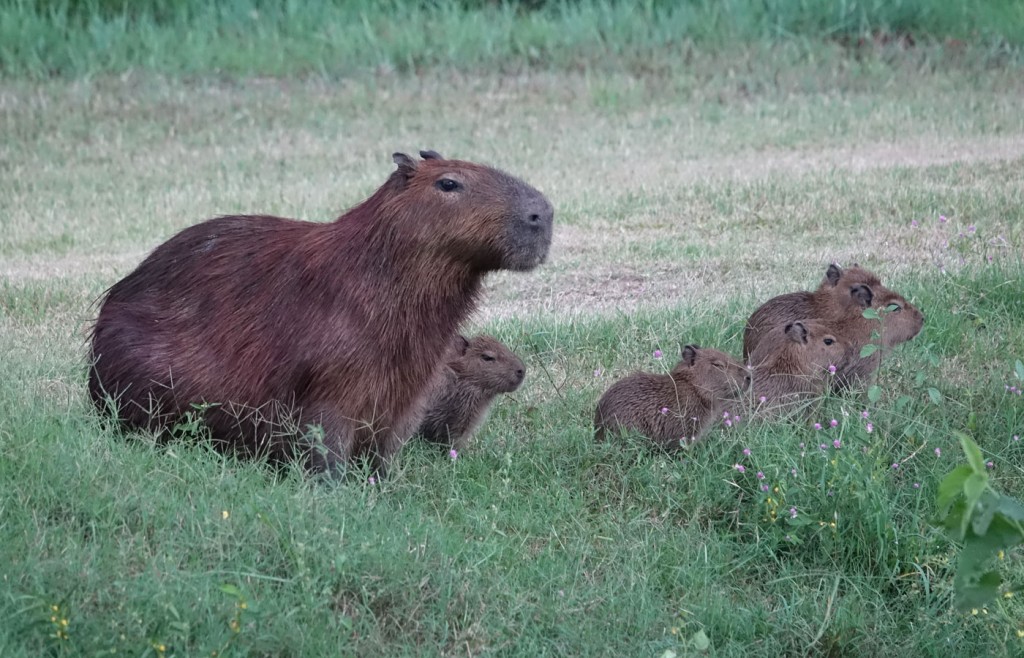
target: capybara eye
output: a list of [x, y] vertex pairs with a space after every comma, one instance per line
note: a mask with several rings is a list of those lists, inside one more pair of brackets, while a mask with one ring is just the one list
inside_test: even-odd
[[481, 354], [481, 357], [483, 361], [485, 361], [490, 362], [495, 360], [495, 356], [488, 354], [484, 353], [486, 354]]
[[898, 312], [902, 310], [902, 306], [897, 303], [891, 303], [891, 304], [887, 306], [887, 311], [892, 312]]
[[456, 181], [448, 178], [443, 178], [438, 180], [434, 185], [443, 192], [452, 192], [461, 188], [461, 184]]
[[834, 344], [834, 340], [831, 338], [825, 338], [823, 342], [826, 346], [830, 346]]

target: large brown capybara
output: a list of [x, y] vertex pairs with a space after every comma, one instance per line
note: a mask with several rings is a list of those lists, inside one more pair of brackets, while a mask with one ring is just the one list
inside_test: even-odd
[[595, 414], [594, 424], [596, 440], [603, 440], [607, 434], [620, 434], [631, 431], [641, 434], [668, 451], [691, 445], [705, 434], [715, 419], [720, 418], [728, 401], [737, 399], [750, 384], [751, 378], [748, 369], [734, 358], [718, 350], [686, 345], [682, 350], [681, 359], [667, 375], [642, 372], [628, 376], [614, 383], [599, 400]]
[[748, 361], [754, 373], [752, 389], [759, 410], [783, 415], [810, 411], [813, 400], [826, 392], [832, 379], [850, 368], [857, 356], [852, 345], [828, 324], [818, 320], [801, 320], [780, 326], [764, 335]]
[[187, 228], [156, 248], [135, 270], [108, 290], [92, 333], [89, 391], [96, 406], [112, 412], [127, 428], [167, 429], [198, 404], [216, 444], [278, 458], [303, 457], [311, 471], [336, 473], [352, 457], [366, 457], [381, 471], [418, 426], [428, 391], [456, 329], [475, 307], [485, 273], [497, 270], [532, 270], [546, 259], [552, 236], [553, 208], [543, 194], [519, 179], [488, 166], [444, 158], [432, 151], [421, 151], [421, 162], [396, 152], [397, 171], [370, 197], [329, 224], [262, 216], [222, 216]]
[[426, 441], [442, 444], [461, 451], [468, 445], [473, 434], [486, 418], [491, 404], [498, 394], [514, 392], [522, 383], [525, 376], [525, 365], [507, 346], [491, 336], [480, 335], [468, 340], [459, 334], [453, 341], [442, 376], [436, 383], [427, 404], [427, 409], [418, 432]]
[[[834, 380], [834, 389], [839, 390], [851, 385], [858, 385], [869, 379], [879, 366], [884, 352], [901, 343], [912, 339], [921, 331], [924, 315], [899, 294], [883, 286], [877, 276], [855, 264], [845, 270], [835, 263], [828, 267], [825, 277], [816, 291], [795, 292], [774, 297], [757, 309], [750, 317], [744, 331], [743, 355], [746, 360], [754, 353], [764, 336], [776, 328], [803, 319], [819, 319], [830, 323], [834, 331], [838, 333], [859, 352], [869, 342], [879, 347], [875, 352], [851, 364], [849, 369]], [[881, 320], [865, 318], [862, 313], [869, 308], [875, 309]]]

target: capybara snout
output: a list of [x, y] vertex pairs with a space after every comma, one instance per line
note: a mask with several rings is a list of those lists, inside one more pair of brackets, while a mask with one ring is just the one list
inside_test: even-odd
[[516, 181], [521, 186], [518, 190], [519, 200], [516, 214], [507, 221], [506, 244], [507, 259], [505, 265], [507, 269], [518, 270], [530, 270], [545, 261], [552, 239], [553, 207], [544, 195], [526, 184]]

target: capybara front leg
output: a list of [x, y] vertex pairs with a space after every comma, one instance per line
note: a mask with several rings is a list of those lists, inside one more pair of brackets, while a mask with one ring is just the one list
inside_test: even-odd
[[345, 468], [352, 456], [354, 441], [354, 434], [351, 422], [345, 418], [332, 406], [320, 403], [315, 403], [303, 409], [300, 427], [301, 437], [300, 444], [309, 471], [316, 474], [325, 474], [333, 478], [339, 478], [344, 475]]

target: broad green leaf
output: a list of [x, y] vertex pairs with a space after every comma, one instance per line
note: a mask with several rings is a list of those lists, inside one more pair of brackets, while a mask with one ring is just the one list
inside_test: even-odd
[[867, 394], [869, 401], [872, 403], [877, 403], [881, 396], [882, 391], [880, 386], [876, 385], [873, 385], [869, 387]]
[[1018, 359], [1015, 364], [1015, 371], [1016, 377], [1020, 380], [1024, 381], [1024, 363]]
[[869, 343], [864, 345], [861, 349], [859, 354], [860, 358], [865, 358], [870, 356], [875, 353], [878, 349], [877, 344]]
[[963, 450], [973, 470], [977, 473], [985, 474], [986, 472], [984, 461], [981, 451], [977, 444], [967, 435], [961, 432], [955, 432], [961, 444]]
[[966, 500], [965, 514], [961, 522], [961, 537], [965, 536], [969, 522], [975, 513], [976, 506], [986, 488], [988, 477], [986, 473], [973, 472], [967, 478], [964, 484], [964, 492]]
[[1000, 550], [1004, 551], [1024, 542], [1024, 535], [1022, 535], [1020, 526], [1003, 516], [997, 513], [991, 521], [983, 538], [978, 538], [993, 556]]
[[949, 533], [954, 540], [961, 541], [963, 537], [961, 530], [966, 512], [966, 504], [964, 498], [958, 497], [951, 505], [946, 512], [941, 518], [941, 524]]
[[671, 649], [667, 649], [661, 654], [660, 658], [676, 658], [677, 656], [675, 651]]
[[941, 515], [948, 512], [948, 508], [956, 498], [962, 493], [964, 483], [969, 475], [973, 472], [969, 465], [962, 464], [946, 475], [939, 484], [936, 503]]
[[927, 390], [928, 395], [932, 403], [937, 405], [941, 404], [942, 400], [942, 396], [940, 392], [935, 388], [929, 387]]
[[231, 596], [241, 597], [242, 593], [239, 588], [230, 584], [226, 583], [221, 585], [219, 589], [224, 593]]
[[1024, 505], [1015, 499], [1007, 496], [1000, 496], [998, 504], [998, 512], [1002, 515], [1010, 520], [1020, 522], [1024, 522]]
[[910, 396], [906, 395], [902, 395], [895, 401], [895, 406], [898, 411], [902, 411], [909, 405], [912, 400]]
[[710, 640], [702, 628], [701, 630], [696, 631], [691, 638], [691, 646], [698, 651], [707, 651], [710, 647]]
[[959, 571], [954, 581], [955, 589], [955, 603], [958, 608], [965, 610], [984, 606], [991, 601], [998, 595], [1001, 579], [998, 573], [994, 571], [989, 571], [976, 578], [968, 580], [960, 578]]
[[880, 316], [876, 309], [872, 308], [867, 308], [861, 313], [864, 318], [877, 320], [880, 319]]
[[972, 511], [971, 516], [971, 530], [981, 538], [985, 537], [991, 523], [996, 513], [999, 502], [999, 496], [991, 492], [984, 492], [977, 505]]

